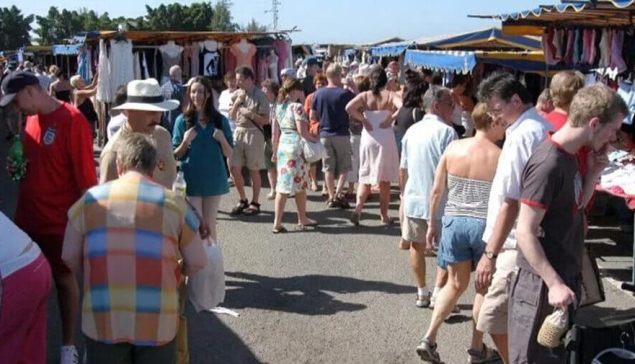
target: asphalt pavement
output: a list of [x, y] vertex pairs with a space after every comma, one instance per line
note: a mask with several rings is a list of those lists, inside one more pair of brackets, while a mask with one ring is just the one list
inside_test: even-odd
[[[226, 300], [221, 306], [239, 313], [239, 318], [223, 314], [197, 313], [188, 304], [189, 339], [192, 364], [309, 363], [420, 363], [414, 350], [429, 322], [432, 310], [415, 307], [416, 290], [413, 286], [407, 252], [398, 249], [399, 230], [397, 225], [388, 228], [380, 226], [377, 197], [369, 203], [362, 217], [362, 226], [354, 228], [348, 220], [351, 211], [328, 210], [322, 196], [310, 192], [308, 208], [310, 217], [319, 221], [320, 227], [304, 231], [295, 228], [297, 222], [294, 200], [289, 200], [284, 222], [289, 234], [272, 235], [273, 203], [264, 199], [269, 189], [262, 189], [263, 211], [259, 216], [234, 218], [227, 214], [238, 199], [235, 189], [222, 200], [218, 224], [219, 239], [223, 249], [227, 289]], [[606, 302], [582, 311], [582, 317], [597, 318], [634, 307], [635, 299], [614, 286], [621, 279], [630, 279], [632, 247], [632, 237], [619, 232], [613, 218], [603, 218], [593, 222], [588, 241], [596, 252], [603, 271]], [[465, 351], [471, 336], [471, 311], [474, 293], [471, 287], [460, 300], [461, 313], [451, 317], [441, 329], [438, 339], [440, 354], [446, 363], [465, 363], [467, 358]], [[61, 330], [53, 292], [49, 307], [49, 364], [57, 364]], [[12, 217], [15, 207], [16, 185], [0, 172], [0, 210]], [[434, 258], [428, 258], [428, 285], [434, 284]], [[0, 162], [5, 160], [9, 143], [0, 140]], [[398, 200], [394, 194], [391, 204], [391, 215], [397, 218]], [[5, 135], [1, 125], [0, 135]]]

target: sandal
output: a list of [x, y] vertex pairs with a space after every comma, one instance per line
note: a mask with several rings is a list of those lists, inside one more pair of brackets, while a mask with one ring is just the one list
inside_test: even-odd
[[309, 227], [316, 227], [320, 224], [316, 221], [312, 221], [306, 224], [298, 224], [298, 229], [303, 230], [304, 230]]
[[350, 204], [346, 199], [341, 197], [337, 197], [334, 201], [336, 201], [338, 206], [342, 209], [349, 209], [351, 208]]
[[468, 363], [476, 364], [485, 363], [497, 362], [501, 360], [500, 354], [495, 350], [483, 344], [483, 350], [469, 349], [468, 348], [467, 352], [469, 356], [468, 359]]
[[286, 233], [289, 231], [283, 226], [278, 227], [280, 228], [276, 228], [272, 229], [272, 233], [275, 234], [279, 234]]
[[252, 216], [257, 215], [261, 212], [260, 207], [261, 206], [259, 203], [255, 202], [252, 201], [248, 207], [248, 208], [244, 210], [243, 214], [246, 216]]
[[238, 204], [231, 210], [230, 215], [232, 215], [233, 216], [242, 214], [249, 206], [249, 204], [248, 200], [244, 199], [246, 200], [239, 200]]
[[361, 214], [356, 214], [358, 213], [353, 212], [351, 216], [350, 221], [352, 222], [354, 226], [359, 226], [360, 224], [360, 222]]

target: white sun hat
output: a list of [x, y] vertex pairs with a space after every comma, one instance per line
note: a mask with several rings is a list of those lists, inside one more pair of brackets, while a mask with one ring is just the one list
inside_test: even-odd
[[163, 112], [176, 109], [181, 104], [176, 100], [166, 100], [161, 92], [160, 86], [157, 80], [153, 79], [148, 79], [146, 80], [134, 80], [129, 82], [127, 86], [127, 99], [125, 103], [112, 109], [115, 110], [129, 110], [148, 111]]

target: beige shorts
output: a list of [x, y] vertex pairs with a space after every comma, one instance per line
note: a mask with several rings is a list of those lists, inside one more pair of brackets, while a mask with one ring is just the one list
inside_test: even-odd
[[352, 169], [352, 149], [349, 136], [335, 136], [331, 137], [321, 138], [321, 142], [325, 147], [327, 154], [326, 158], [323, 159], [323, 172], [334, 173], [336, 176], [347, 173]]
[[491, 284], [484, 298], [479, 315], [477, 325], [477, 329], [482, 332], [492, 334], [507, 334], [508, 330], [508, 307], [509, 297], [511, 290], [511, 284], [515, 271], [517, 252], [516, 250], [504, 250], [498, 256], [496, 262], [496, 270], [493, 276]]
[[244, 166], [253, 171], [258, 171], [264, 168], [264, 153], [263, 153], [265, 142], [263, 133], [257, 129], [248, 129], [239, 127], [235, 130], [234, 137], [234, 149], [232, 159], [232, 167], [242, 167]]
[[402, 239], [414, 243], [425, 243], [428, 225], [426, 220], [422, 219], [404, 216], [402, 224]]

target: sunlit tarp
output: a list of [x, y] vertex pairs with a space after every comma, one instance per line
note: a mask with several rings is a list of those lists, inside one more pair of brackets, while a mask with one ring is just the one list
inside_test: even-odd
[[[535, 73], [543, 75], [547, 74], [547, 67], [544, 61], [544, 54], [540, 52], [494, 52], [476, 51], [472, 52], [462, 51], [427, 51], [407, 50], [404, 61], [408, 64], [440, 72], [461, 73], [466, 74], [471, 72], [478, 62], [483, 62], [498, 65], [502, 67], [509, 68], [527, 73]], [[572, 68], [564, 65], [557, 65], [548, 67], [549, 74], [559, 71]]]
[[489, 28], [469, 32], [430, 38], [422, 38], [414, 41], [418, 47], [425, 47], [451, 50], [483, 50], [496, 49], [501, 50], [505, 49], [509, 50], [513, 49], [522, 50], [541, 50], [540, 40], [534, 37], [522, 36], [507, 36], [498, 28]]
[[372, 56], [378, 57], [387, 56], [397, 56], [401, 55], [404, 51], [413, 46], [413, 42], [409, 41], [405, 42], [400, 42], [383, 44], [383, 45], [370, 48], [370, 52]]

